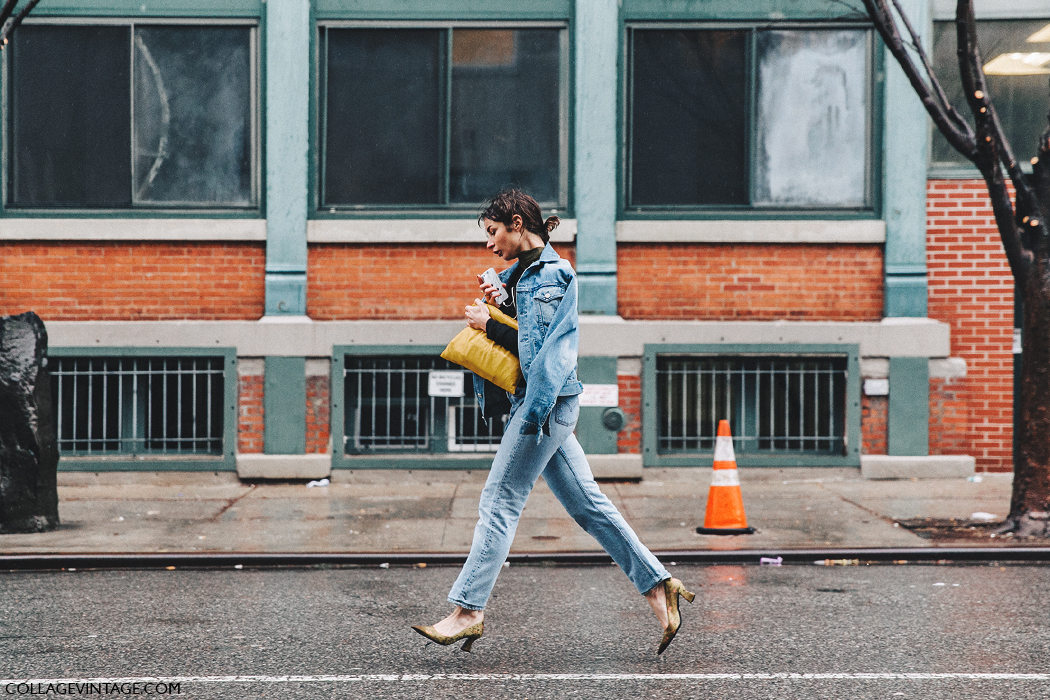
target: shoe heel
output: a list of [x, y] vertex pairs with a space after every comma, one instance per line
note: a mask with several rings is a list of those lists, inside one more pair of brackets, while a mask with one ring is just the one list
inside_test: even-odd
[[471, 652], [474, 641], [480, 637], [480, 635], [467, 637], [465, 643], [461, 646], [461, 651], [466, 652]]
[[680, 591], [681, 596], [687, 600], [690, 604], [694, 601], [695, 595], [694, 593], [686, 591], [683, 587]]

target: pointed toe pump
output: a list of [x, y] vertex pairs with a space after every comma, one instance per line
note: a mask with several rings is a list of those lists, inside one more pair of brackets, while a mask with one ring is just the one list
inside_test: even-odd
[[461, 648], [464, 652], [470, 652], [474, 641], [481, 637], [483, 633], [483, 621], [466, 628], [455, 635], [447, 636], [443, 635], [437, 632], [433, 626], [413, 626], [412, 628], [427, 639], [435, 643], [442, 645], [450, 645], [462, 639], [467, 639]]
[[675, 637], [681, 625], [681, 615], [679, 607], [679, 596], [684, 597], [690, 604], [694, 600], [695, 594], [686, 590], [681, 581], [675, 578], [671, 578], [663, 581], [668, 617], [668, 623], [658, 648], [657, 655], [662, 654]]

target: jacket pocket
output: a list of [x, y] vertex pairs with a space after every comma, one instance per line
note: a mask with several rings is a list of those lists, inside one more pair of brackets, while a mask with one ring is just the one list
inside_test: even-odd
[[561, 286], [542, 286], [533, 294], [534, 306], [540, 323], [546, 328], [551, 324], [564, 295], [565, 291]]

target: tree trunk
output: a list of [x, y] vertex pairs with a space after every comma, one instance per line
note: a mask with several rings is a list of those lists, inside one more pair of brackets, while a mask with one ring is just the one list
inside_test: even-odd
[[0, 533], [40, 532], [55, 529], [58, 525], [57, 470], [58, 456], [56, 431], [52, 407], [50, 376], [47, 366], [47, 336], [43, 323], [35, 313], [28, 312], [20, 315], [0, 318]]
[[1023, 295], [1023, 322], [1022, 334], [1023, 346], [1020, 391], [1017, 403], [1019, 436], [1014, 475], [1015, 479], [1009, 517], [1000, 532], [1014, 531], [1018, 536], [1039, 535], [1050, 535], [1050, 466], [1050, 407], [1047, 402], [1050, 395], [1050, 281], [1047, 277], [1045, 264], [1036, 264], [1032, 274], [1018, 286]]
[[[1032, 246], [1037, 252], [1019, 280], [1018, 288], [1022, 295], [1023, 313], [1022, 334], [1023, 346], [1020, 389], [1018, 404], [1019, 418], [1018, 452], [1014, 469], [1014, 482], [1010, 513], [999, 533], [1013, 532], [1018, 536], [1035, 536], [1050, 537], [1050, 258], [1047, 254], [1048, 241], [1034, 241]], [[1046, 222], [1050, 213], [1050, 127], [1041, 139], [1038, 157], [1033, 162], [1033, 174], [1025, 179], [1036, 196], [1031, 216], [1020, 222], [1023, 226], [1040, 217]]]

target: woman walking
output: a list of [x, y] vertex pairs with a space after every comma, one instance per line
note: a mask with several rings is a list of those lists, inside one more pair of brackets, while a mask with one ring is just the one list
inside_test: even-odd
[[[448, 596], [455, 610], [435, 625], [412, 627], [430, 640], [445, 646], [464, 639], [464, 652], [483, 634], [484, 609], [501, 568], [508, 555], [522, 509], [540, 474], [571, 517], [603, 546], [651, 606], [664, 632], [656, 653], [662, 653], [680, 628], [679, 595], [692, 602], [694, 596], [666, 571], [595, 483], [582, 448], [573, 434], [583, 388], [576, 375], [578, 343], [577, 281], [574, 269], [549, 246], [549, 234], [559, 223], [558, 217], [543, 218], [536, 200], [516, 189], [508, 189], [487, 202], [478, 219], [487, 234], [487, 247], [505, 261], [518, 261], [499, 275], [510, 296], [501, 309], [518, 320], [518, 332], [490, 318], [487, 307], [480, 303], [466, 307], [467, 323], [518, 355], [525, 382], [512, 396], [475, 376], [475, 393], [486, 417], [511, 413], [480, 499], [479, 514], [468, 559]], [[485, 299], [494, 304], [501, 290], [485, 284], [478, 278]]]

